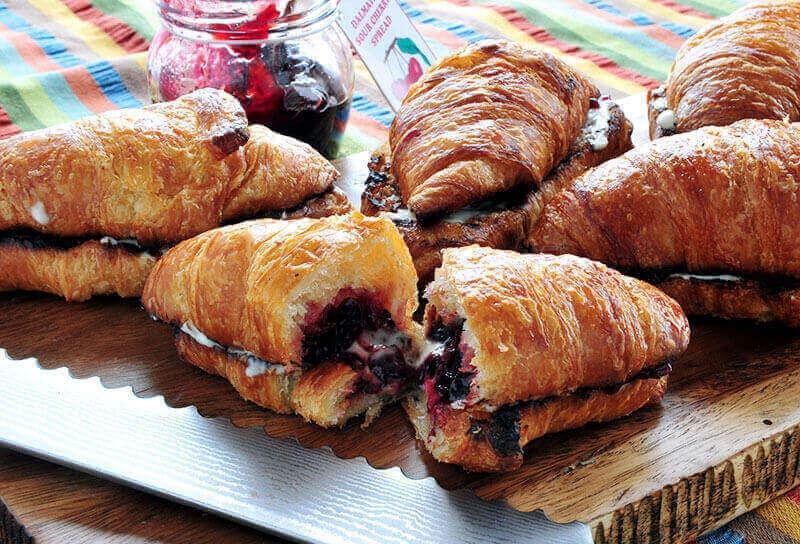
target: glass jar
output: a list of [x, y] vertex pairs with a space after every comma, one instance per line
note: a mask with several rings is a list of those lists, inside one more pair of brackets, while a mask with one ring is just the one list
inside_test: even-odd
[[337, 0], [160, 0], [161, 26], [151, 43], [148, 65], [148, 80], [153, 101], [167, 101], [205, 86], [219, 88], [238, 98], [246, 111], [250, 122], [263, 124], [277, 131], [307, 142], [330, 159], [336, 155], [348, 119], [353, 90], [354, 76], [350, 46], [335, 23], [338, 4]]

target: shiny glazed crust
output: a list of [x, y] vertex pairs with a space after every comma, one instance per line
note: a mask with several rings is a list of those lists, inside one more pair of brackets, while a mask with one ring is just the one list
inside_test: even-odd
[[667, 82], [667, 104], [675, 113], [677, 132], [684, 132], [707, 126], [723, 126], [745, 118], [800, 120], [800, 2], [783, 0], [778, 2], [756, 2], [708, 25], [684, 43], [678, 52]]
[[727, 127], [708, 127], [689, 133], [658, 139], [599, 166], [579, 177], [549, 201], [529, 236], [528, 246], [538, 251], [557, 254], [568, 253], [595, 259], [624, 270], [671, 270], [702, 273], [764, 274], [800, 278], [800, 246], [796, 227], [800, 224], [800, 126], [776, 121], [743, 120]]
[[[608, 145], [601, 151], [594, 150], [589, 139], [579, 137], [574, 141], [568, 154], [543, 182], [538, 190], [532, 191], [517, 204], [503, 210], [494, 211], [462, 223], [439, 221], [423, 224], [413, 220], [395, 222], [409, 248], [421, 284], [425, 285], [431, 281], [435, 269], [442, 264], [441, 251], [447, 247], [459, 247], [474, 244], [500, 249], [519, 249], [531, 225], [537, 220], [544, 200], [587, 170], [632, 148], [631, 138], [632, 126], [618, 105], [614, 104], [610, 109], [609, 131], [607, 135]], [[388, 146], [382, 146], [371, 158], [370, 169], [386, 181], [368, 188], [362, 197], [362, 211], [369, 215], [377, 215], [384, 209], [379, 205], [391, 200], [400, 200], [397, 186], [391, 172]]]
[[[329, 188], [337, 176], [336, 169], [310, 147], [279, 136], [262, 127], [253, 127], [250, 139], [245, 112], [236, 99], [220, 91], [205, 88], [170, 102], [135, 109], [116, 110], [47, 129], [25, 133], [0, 142], [0, 231], [28, 229], [59, 236], [134, 238], [144, 245], [160, 245], [179, 241], [246, 214], [294, 207]], [[33, 208], [46, 216], [42, 223], [34, 217]]]
[[599, 263], [572, 256], [532, 255], [470, 246], [443, 251], [443, 264], [427, 291], [429, 303], [426, 308], [425, 323], [429, 328], [435, 316], [454, 316], [465, 321], [461, 342], [475, 354], [463, 362], [476, 370], [465, 402], [468, 407], [485, 402], [495, 406], [559, 395], [581, 388], [599, 387], [624, 383], [643, 370], [679, 356], [688, 346], [690, 331], [688, 321], [677, 303], [649, 284], [623, 275]]
[[393, 158], [393, 168], [403, 199], [415, 214], [425, 216], [459, 209], [468, 204], [521, 184], [535, 187], [565, 157], [583, 124], [589, 104], [589, 98], [600, 94], [595, 87], [567, 65], [549, 54], [526, 49], [510, 41], [483, 41], [465, 48], [443, 59], [427, 71], [410, 89], [391, 127], [389, 141]]
[[593, 422], [605, 422], [626, 416], [647, 405], [659, 403], [666, 391], [667, 377], [657, 379], [643, 379], [633, 381], [623, 386], [619, 391], [611, 393], [598, 390], [585, 397], [569, 394], [549, 399], [542, 403], [521, 404], [519, 421], [520, 433], [518, 444], [520, 451], [507, 455], [500, 455], [487, 439], [484, 425], [493, 415], [479, 408], [451, 411], [432, 429], [430, 415], [427, 411], [427, 399], [424, 393], [405, 399], [404, 406], [419, 438], [437, 461], [456, 464], [469, 471], [484, 472], [496, 472], [509, 471], [519, 468], [523, 461], [522, 448], [537, 438], [547, 434], [577, 428]]
[[95, 295], [116, 294], [123, 297], [136, 297], [140, 295], [145, 282], [158, 257], [146, 252], [134, 253], [122, 248], [109, 247], [96, 240], [92, 240], [68, 249], [52, 247], [33, 249], [7, 241], [0, 245], [0, 291], [21, 290], [43, 291], [64, 297], [68, 301], [84, 301]]

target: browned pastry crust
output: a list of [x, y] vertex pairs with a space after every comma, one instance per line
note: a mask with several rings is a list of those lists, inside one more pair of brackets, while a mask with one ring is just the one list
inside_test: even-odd
[[27, 229], [58, 236], [133, 238], [145, 246], [174, 243], [246, 214], [261, 213], [298, 206], [310, 197], [326, 191], [337, 177], [336, 169], [308, 146], [275, 134], [262, 127], [253, 127], [250, 139], [246, 116], [238, 101], [220, 90], [202, 89], [171, 102], [134, 109], [117, 110], [48, 129], [25, 133], [0, 142], [0, 231]]
[[[573, 143], [567, 155], [543, 182], [539, 190], [529, 191], [513, 191], [505, 196], [477, 207], [473, 216], [470, 212], [460, 212], [465, 218], [456, 220], [446, 217], [439, 220], [421, 223], [410, 215], [390, 214], [409, 247], [421, 285], [426, 285], [433, 277], [434, 270], [441, 264], [441, 250], [447, 247], [459, 247], [474, 244], [501, 249], [518, 249], [531, 225], [538, 217], [543, 201], [550, 195], [590, 168], [619, 155], [632, 147], [631, 138], [632, 126], [618, 105], [612, 102], [608, 109], [608, 129], [601, 128], [602, 134], [597, 134], [597, 127], [587, 124]], [[374, 154], [369, 164], [370, 172], [365, 191], [362, 196], [362, 212], [371, 215], [395, 211], [403, 205], [400, 191], [391, 172], [388, 146], [384, 145]], [[602, 149], [594, 149], [593, 138], [604, 137], [607, 143]]]
[[[242, 184], [223, 209], [222, 221], [229, 222], [243, 218], [250, 218], [271, 211], [295, 208], [304, 204], [306, 200], [331, 188], [340, 175], [333, 166], [306, 143], [275, 132], [261, 125], [250, 125], [250, 138], [244, 147], [245, 169]], [[338, 205], [342, 213], [349, 211], [349, 204], [345, 210], [338, 198]], [[331, 215], [323, 210], [323, 215]]]
[[[503, 434], [508, 416], [497, 418], [496, 413], [477, 408], [449, 410], [440, 417], [435, 428], [431, 429], [431, 420], [427, 412], [427, 395], [421, 391], [405, 400], [404, 407], [415, 426], [418, 438], [424, 441], [431, 454], [439, 461], [456, 464], [469, 471], [482, 472], [503, 472], [517, 469], [523, 462], [523, 448], [532, 441], [547, 434], [578, 428], [590, 423], [606, 422], [626, 416], [650, 404], [659, 404], [666, 390], [668, 378], [634, 380], [623, 385], [617, 390], [608, 391], [599, 389], [582, 394], [570, 394], [548, 398], [541, 402], [520, 403], [502, 414], [513, 413], [512, 426], [519, 425], [518, 437], [511, 438], [512, 444], [506, 444], [507, 440]], [[509, 448], [504, 456], [494, 447], [493, 441]]]
[[354, 210], [346, 195], [339, 188], [333, 187], [319, 196], [310, 199], [306, 201], [299, 206], [282, 212], [278, 218], [282, 219], [321, 218], [336, 215], [344, 215]]
[[115, 247], [102, 243], [98, 240], [88, 240], [69, 248], [50, 246], [31, 247], [14, 238], [0, 238], [0, 291], [17, 290], [43, 291], [64, 297], [68, 301], [82, 301], [96, 295], [113, 293], [123, 297], [135, 297], [140, 295], [145, 282], [159, 255], [146, 251], [134, 251], [121, 247]]
[[798, 320], [786, 317], [794, 307], [794, 284], [800, 277], [800, 245], [796, 225], [800, 224], [800, 125], [776, 121], [745, 120], [726, 127], [707, 127], [694, 132], [660, 139], [637, 148], [584, 174], [550, 200], [528, 238], [529, 247], [540, 252], [580, 254], [628, 271], [648, 275], [661, 272], [686, 272], [696, 274], [732, 274], [752, 280], [766, 276], [773, 277], [767, 290], [751, 282], [738, 285], [735, 296], [729, 288], [711, 283], [699, 290], [697, 281], [664, 284], [691, 312], [738, 318], [776, 319], [790, 324]]
[[392, 124], [389, 139], [393, 161], [393, 169], [404, 201], [415, 214], [425, 217], [459, 209], [468, 204], [519, 185], [536, 186], [564, 158], [583, 125], [590, 98], [599, 94], [595, 87], [567, 65], [547, 53], [526, 49], [510, 41], [483, 41], [465, 48], [443, 59], [427, 71], [410, 89]]
[[[443, 264], [429, 288], [424, 325], [430, 342], [436, 342], [427, 355], [421, 394], [410, 404], [411, 420], [436, 459], [466, 464], [471, 470], [503, 470], [521, 463], [521, 447], [540, 434], [624, 415], [662, 396], [670, 363], [688, 347], [689, 324], [677, 303], [649, 284], [623, 275], [599, 263], [572, 256], [527, 255], [475, 246], [445, 250]], [[495, 426], [503, 424], [502, 440], [491, 435], [485, 444], [478, 423], [489, 418]]]
[[[738, 10], [727, 17], [712, 22], [684, 43], [678, 52], [666, 84], [666, 106], [674, 112], [676, 132], [685, 132], [705, 126], [723, 126], [746, 118], [800, 120], [800, 2], [783, 0], [775, 2], [756, 2]], [[655, 118], [651, 116], [651, 136], [668, 135], [655, 124]], [[651, 106], [655, 111], [661, 108]]]
[[[181, 327], [182, 332], [201, 331], [190, 341], [179, 335], [178, 348], [187, 361], [228, 378], [246, 398], [279, 411], [293, 410], [322, 426], [341, 425], [354, 415], [374, 412], [397, 395], [404, 384], [396, 381], [371, 389], [357, 387], [367, 378], [378, 376], [370, 357], [369, 364], [343, 364], [346, 353], [327, 350], [328, 342], [312, 351], [315, 330], [336, 331], [336, 338], [351, 333], [335, 319], [343, 305], [359, 297], [369, 302], [354, 314], [357, 319], [369, 312], [383, 312], [393, 328], [380, 330], [398, 331], [408, 342], [406, 363], [415, 366], [420, 330], [411, 317], [417, 306], [416, 277], [408, 251], [395, 227], [385, 218], [368, 218], [358, 213], [315, 220], [303, 219], [289, 221], [257, 220], [212, 230], [175, 246], [158, 262], [146, 284], [142, 298], [145, 309], [157, 318]], [[268, 370], [248, 376], [242, 360]], [[417, 373], [410, 366], [399, 370]]]

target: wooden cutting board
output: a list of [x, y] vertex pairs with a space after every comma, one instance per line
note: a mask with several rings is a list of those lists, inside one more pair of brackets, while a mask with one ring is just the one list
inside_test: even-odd
[[[507, 500], [513, 507], [526, 511], [540, 509], [557, 522], [581, 521], [590, 524], [597, 543], [678, 543], [716, 527], [800, 483], [800, 332], [735, 322], [693, 321], [691, 347], [676, 365], [663, 406], [648, 408], [620, 421], [548, 436], [531, 444], [523, 468], [505, 475], [475, 475], [435, 462], [415, 440], [411, 426], [398, 406], [391, 407], [365, 431], [355, 423], [342, 430], [322, 430], [293, 416], [276, 415], [241, 399], [227, 382], [179, 361], [173, 349], [171, 329], [148, 319], [136, 301], [102, 297], [82, 304], [70, 304], [46, 295], [22, 293], [0, 294], [0, 344], [13, 358], [36, 357], [44, 368], [68, 367], [76, 378], [99, 376], [107, 387], [131, 386], [138, 396], [163, 395], [171, 406], [195, 405], [202, 415], [228, 417], [236, 426], [259, 426], [272, 436], [292, 436], [308, 447], [330, 446], [339, 457], [363, 456], [375, 467], [399, 466], [411, 478], [433, 476], [444, 488], [472, 487], [481, 498]], [[340, 162], [347, 183], [343, 188], [355, 197], [367, 163], [363, 153]], [[623, 106], [637, 128], [634, 138], [638, 143], [647, 139], [642, 97], [623, 100]]]

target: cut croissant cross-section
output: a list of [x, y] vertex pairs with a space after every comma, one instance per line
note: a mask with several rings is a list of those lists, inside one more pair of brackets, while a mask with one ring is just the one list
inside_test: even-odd
[[425, 318], [426, 348], [422, 351], [422, 385], [406, 402], [407, 411], [419, 437], [436, 459], [476, 471], [501, 471], [514, 469], [522, 463], [524, 447], [537, 436], [622, 417], [662, 398], [673, 363], [689, 344], [689, 324], [677, 303], [653, 287], [612, 270], [599, 263], [572, 256], [524, 255], [507, 251], [472, 246], [444, 250], [444, 261], [429, 289]]
[[228, 379], [244, 398], [281, 413], [295, 412], [324, 427], [341, 425], [360, 414], [369, 422], [383, 405], [400, 397], [416, 379], [421, 329], [411, 318], [417, 306], [416, 277], [408, 251], [394, 225], [386, 218], [368, 218], [356, 213], [347, 216], [286, 221], [258, 220], [213, 230], [177, 245], [160, 260], [145, 287], [143, 305], [154, 317], [178, 327], [176, 346], [182, 359]]

